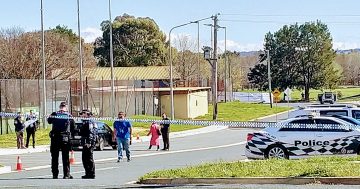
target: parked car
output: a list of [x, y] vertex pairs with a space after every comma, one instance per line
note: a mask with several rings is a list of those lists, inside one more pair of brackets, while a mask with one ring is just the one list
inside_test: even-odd
[[322, 94], [318, 94], [318, 99], [321, 104], [327, 103], [334, 104], [336, 102], [337, 98], [336, 99], [336, 94], [332, 92], [326, 92]]
[[284, 158], [285, 159], [318, 155], [331, 155], [360, 154], [360, 126], [359, 128], [351, 123], [335, 117], [315, 116], [292, 118], [280, 122], [276, 124], [276, 127], [269, 127], [257, 132], [247, 134], [247, 142], [245, 152], [246, 157], [250, 159]]
[[321, 105], [313, 105], [306, 107], [302, 108], [302, 107], [294, 111], [290, 112], [289, 117], [292, 118], [298, 117], [300, 116], [307, 115], [312, 112], [318, 113], [319, 114], [323, 116], [339, 115], [340, 116], [347, 116], [351, 117], [360, 121], [360, 108], [354, 105], [339, 104], [327, 106]]
[[[113, 149], [117, 149], [117, 143], [112, 141], [113, 131], [106, 123], [98, 121], [95, 122], [95, 123], [98, 129], [98, 135], [96, 145], [96, 150], [102, 151], [104, 148], [105, 147], [111, 146]], [[81, 122], [76, 122], [75, 124], [75, 128], [74, 128], [72, 133], [71, 141], [73, 148], [77, 148], [81, 147], [81, 136], [79, 135], [80, 131], [80, 126], [81, 128], [82, 124]]]

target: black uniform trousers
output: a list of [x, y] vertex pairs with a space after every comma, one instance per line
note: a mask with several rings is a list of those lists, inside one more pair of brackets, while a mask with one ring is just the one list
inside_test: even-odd
[[92, 145], [89, 146], [83, 145], [82, 154], [82, 158], [83, 166], [85, 170], [85, 175], [87, 176], [94, 177], [95, 175], [95, 165], [93, 157], [94, 146]]
[[30, 137], [32, 137], [33, 145], [34, 149], [35, 147], [35, 131], [36, 133], [35, 125], [34, 127], [30, 128], [32, 127], [28, 127], [26, 130], [27, 135], [26, 142], [26, 148], [28, 148], [29, 144]]
[[161, 128], [162, 137], [163, 139], [164, 147], [163, 149], [167, 150], [165, 149], [169, 150], [169, 129], [167, 128]]
[[69, 177], [70, 175], [70, 167], [69, 154], [71, 147], [70, 143], [68, 142], [64, 142], [63, 137], [62, 135], [56, 135], [51, 138], [51, 143], [50, 150], [52, 158], [51, 162], [52, 164], [51, 165], [52, 173], [54, 177], [58, 177], [59, 172], [58, 167], [59, 161], [58, 163], [59, 156], [59, 152], [61, 149], [62, 154], [63, 170], [64, 178], [65, 176]]

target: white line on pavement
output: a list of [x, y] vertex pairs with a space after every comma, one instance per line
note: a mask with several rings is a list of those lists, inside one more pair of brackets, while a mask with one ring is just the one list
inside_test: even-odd
[[[242, 145], [246, 143], [246, 141], [244, 141], [240, 142], [231, 144], [216, 146], [199, 148], [195, 149], [190, 149], [171, 151], [166, 151], [157, 153], [153, 153], [136, 155], [132, 156], [132, 158], [136, 158], [153, 156], [162, 155], [173, 154], [178, 153], [191, 152], [207, 150], [222, 148], [230, 147], [240, 145]], [[23, 169], [28, 171], [32, 170], [37, 170], [42, 169], [49, 168], [52, 166], [50, 165], [45, 165], [43, 166], [39, 166], [28, 168]], [[117, 160], [117, 157], [113, 158], [107, 158], [95, 160], [95, 162], [100, 162], [113, 161]], [[82, 164], [81, 160], [80, 162], [76, 162], [75, 165]], [[59, 167], [62, 167], [62, 165], [59, 165]]]

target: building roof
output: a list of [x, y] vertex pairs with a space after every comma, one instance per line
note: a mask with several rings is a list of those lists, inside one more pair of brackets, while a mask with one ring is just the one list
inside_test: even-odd
[[[170, 92], [170, 88], [134, 88], [131, 86], [115, 86], [114, 89], [115, 92], [132, 92], [130, 91], [139, 92]], [[180, 91], [183, 92], [187, 92], [191, 93], [192, 92], [204, 91], [208, 91], [212, 88], [208, 87], [175, 87], [173, 88], [174, 92]], [[111, 92], [111, 87], [101, 87], [97, 88], [90, 88], [90, 90], [98, 91], [98, 92], [102, 91], [108, 93], [106, 92]]]
[[[114, 76], [116, 80], [166, 80], [170, 78], [170, 71], [169, 66], [149, 66], [145, 67], [114, 67]], [[95, 68], [84, 68], [84, 78], [87, 78], [91, 80], [111, 80], [111, 67], [97, 67]], [[75, 79], [79, 79], [79, 73], [77, 72], [68, 78]], [[174, 79], [180, 79], [179, 75], [174, 69]], [[55, 70], [55, 74], [60, 72], [62, 70]]]

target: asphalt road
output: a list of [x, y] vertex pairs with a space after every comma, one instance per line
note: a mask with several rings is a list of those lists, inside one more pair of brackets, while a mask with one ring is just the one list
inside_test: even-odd
[[[92, 180], [84, 180], [80, 179], [84, 172], [81, 162], [81, 152], [75, 152], [76, 164], [71, 167], [71, 173], [75, 178], [71, 180], [56, 179], [58, 180], [51, 179], [50, 160], [50, 152], [21, 155], [24, 168], [29, 170], [20, 172], [16, 172], [0, 175], [0, 188], [104, 188], [158, 188], [159, 186], [143, 186], [130, 183], [136, 181], [141, 176], [149, 172], [157, 170], [176, 168], [202, 163], [218, 161], [233, 161], [245, 159], [244, 152], [244, 147], [247, 133], [255, 130], [252, 129], [226, 129], [209, 133], [178, 138], [171, 140], [171, 151], [147, 151], [148, 143], [138, 143], [131, 146], [133, 160], [130, 162], [125, 162], [116, 163], [116, 151], [110, 149], [100, 152], [95, 152], [94, 156], [96, 161], [96, 179]], [[333, 186], [324, 186], [320, 185], [300, 186], [272, 185], [197, 185], [193, 186], [160, 186], [165, 188], [267, 188], [336, 188]], [[15, 166], [17, 155], [11, 155], [9, 156], [0, 156], [2, 164], [11, 165]], [[276, 117], [286, 118], [287, 113], [258, 121], [275, 121]], [[60, 166], [60, 174], [63, 170]], [[353, 188], [349, 186], [345, 188]]]

